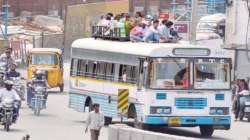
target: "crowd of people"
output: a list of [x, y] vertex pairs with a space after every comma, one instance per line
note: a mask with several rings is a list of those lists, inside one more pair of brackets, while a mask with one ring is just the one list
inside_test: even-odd
[[118, 35], [119, 37], [124, 38], [128, 38], [130, 41], [135, 42], [155, 42], [164, 43], [176, 41], [181, 39], [181, 37], [179, 37], [178, 33], [174, 28], [174, 23], [171, 21], [167, 19], [153, 18], [153, 17], [149, 15], [145, 16], [140, 12], [136, 12], [134, 16], [128, 15], [130, 14], [123, 13], [115, 15], [111, 13], [108, 13], [100, 18], [98, 22], [95, 26], [96, 27], [103, 27], [101, 28], [94, 28], [97, 30], [93, 32], [94, 36], [101, 33], [104, 37], [109, 36], [113, 36], [112, 33], [116, 32], [117, 34], [117, 29], [119, 30]]

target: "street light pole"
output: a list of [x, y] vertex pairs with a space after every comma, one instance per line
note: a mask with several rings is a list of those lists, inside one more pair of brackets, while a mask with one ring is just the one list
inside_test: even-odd
[[197, 13], [198, 9], [198, 0], [192, 0], [192, 8], [191, 23], [191, 31], [189, 37], [190, 40], [192, 44], [196, 44], [196, 33], [197, 22], [198, 14], [197, 16], [198, 11]]
[[8, 4], [8, 0], [3, 0], [2, 10], [2, 14], [4, 23], [4, 29], [5, 29], [3, 33], [5, 39], [7, 40], [8, 38], [8, 14], [9, 10], [8, 12], [9, 5]]

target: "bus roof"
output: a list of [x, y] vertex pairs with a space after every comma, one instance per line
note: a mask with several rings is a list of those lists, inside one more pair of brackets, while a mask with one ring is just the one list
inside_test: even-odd
[[29, 51], [32, 53], [41, 53], [50, 52], [55, 53], [62, 54], [62, 51], [60, 49], [56, 48], [33, 48]]
[[[173, 53], [173, 49], [179, 48], [192, 49], [209, 49], [211, 54], [207, 57], [224, 58], [230, 58], [232, 57], [232, 53], [230, 51], [222, 49], [222, 48], [215, 47], [213, 46], [209, 47], [197, 45], [192, 45], [187, 42], [171, 43], [141, 43], [125, 42], [113, 41], [103, 40], [91, 38], [84, 38], [86, 39], [81, 39], [75, 40], [72, 44], [72, 49], [76, 48], [78, 51], [78, 49], [82, 49], [92, 51], [97, 51], [115, 53], [132, 55], [150, 57], [165, 57], [169, 56], [176, 57]], [[187, 56], [185, 57], [194, 57], [194, 55]]]

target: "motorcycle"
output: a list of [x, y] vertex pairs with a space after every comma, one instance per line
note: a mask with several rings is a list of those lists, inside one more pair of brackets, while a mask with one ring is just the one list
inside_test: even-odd
[[34, 112], [34, 115], [39, 116], [40, 114], [40, 112], [41, 110], [46, 108], [45, 104], [46, 100], [45, 98], [44, 98], [47, 93], [46, 88], [47, 87], [37, 86], [34, 89], [34, 96], [31, 100], [31, 107]]
[[243, 118], [247, 118], [247, 121], [250, 122], [250, 101], [246, 101], [244, 104], [244, 106], [242, 108], [242, 113], [240, 115], [240, 120], [243, 120]]
[[1, 107], [0, 117], [1, 115], [0, 120], [1, 124], [4, 126], [4, 130], [8, 131], [10, 130], [10, 126], [11, 126], [14, 120], [14, 116], [18, 117], [17, 116], [19, 115], [14, 113], [14, 108], [17, 108], [18, 107], [18, 103], [11, 99], [6, 99], [4, 100], [3, 100], [0, 109]]
[[26, 100], [25, 99], [25, 86], [22, 84], [21, 77], [11, 77], [10, 80], [13, 81], [14, 85], [13, 84], [13, 89], [17, 92], [22, 101]]

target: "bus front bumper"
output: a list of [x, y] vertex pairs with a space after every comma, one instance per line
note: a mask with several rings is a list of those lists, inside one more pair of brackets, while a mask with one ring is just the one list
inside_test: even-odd
[[[209, 125], [218, 126], [218, 130], [219, 128], [219, 126], [225, 126], [230, 127], [231, 121], [231, 117], [229, 116], [170, 116], [166, 117], [160, 116], [146, 116], [144, 122], [145, 124], [158, 125], [176, 126], [194, 126], [205, 125]], [[230, 128], [226, 128], [224, 129], [228, 129]]]

